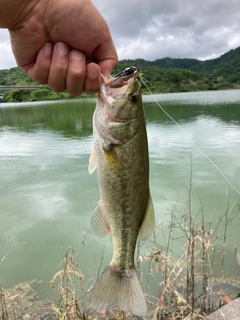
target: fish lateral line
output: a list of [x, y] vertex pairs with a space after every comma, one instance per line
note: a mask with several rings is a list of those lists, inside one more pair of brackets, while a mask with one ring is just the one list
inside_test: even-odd
[[140, 80], [145, 86], [151, 95], [155, 102], [162, 111], [178, 126], [198, 152], [204, 156], [215, 168], [221, 175], [223, 178], [229, 185], [232, 189], [240, 195], [240, 191], [232, 184], [226, 176], [221, 170], [215, 163], [215, 162], [208, 157], [194, 142], [180, 124], [166, 111], [156, 99], [154, 96], [154, 95], [147, 84], [145, 80], [143, 80], [143, 75], [141, 72], [139, 78]]

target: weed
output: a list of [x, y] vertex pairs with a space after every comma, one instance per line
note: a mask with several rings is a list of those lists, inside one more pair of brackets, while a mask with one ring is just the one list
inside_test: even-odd
[[[146, 319], [163, 320], [195, 320], [206, 319], [206, 314], [218, 307], [217, 303], [221, 306], [223, 302], [230, 299], [221, 286], [225, 284], [233, 285], [240, 282], [239, 278], [231, 279], [224, 277], [225, 256], [229, 224], [240, 214], [240, 205], [235, 202], [231, 204], [231, 195], [227, 189], [226, 208], [215, 223], [206, 223], [206, 215], [205, 208], [198, 194], [193, 187], [193, 172], [192, 163], [190, 162], [189, 186], [185, 187], [180, 186], [173, 206], [168, 212], [169, 222], [167, 227], [162, 222], [156, 225], [152, 240], [148, 240], [147, 245], [151, 244], [151, 250], [144, 253], [144, 246], [139, 242], [137, 248], [137, 269], [140, 276], [147, 273], [146, 282], [146, 300], [151, 308]], [[69, 320], [103, 318], [112, 320], [135, 319], [134, 317], [126, 314], [117, 308], [113, 308], [109, 311], [103, 310], [98, 313], [90, 312], [88, 307], [83, 301], [84, 293], [81, 298], [77, 294], [79, 288], [84, 292], [84, 276], [79, 265], [75, 260], [80, 248], [85, 246], [87, 234], [84, 234], [84, 238], [79, 247], [74, 251], [71, 246], [67, 251], [62, 262], [63, 268], [54, 275], [50, 283], [52, 288], [57, 290], [59, 297], [57, 304], [52, 307], [52, 312], [49, 319]], [[7, 309], [8, 293], [0, 286], [0, 317], [4, 320], [9, 319], [9, 313]], [[216, 252], [219, 245], [221, 257], [221, 279], [214, 278], [213, 273]], [[156, 280], [161, 289], [158, 295], [150, 295], [152, 278]], [[200, 205], [197, 211], [193, 205], [192, 198], [197, 195]], [[8, 246], [0, 260], [0, 266], [8, 255], [10, 246]], [[100, 256], [100, 265], [97, 271], [98, 277], [104, 260], [104, 250]], [[176, 244], [181, 245], [182, 251], [178, 256], [174, 253]], [[234, 253], [236, 260], [240, 265], [240, 255], [235, 245]], [[180, 196], [180, 191], [183, 187], [185, 191], [185, 202]], [[12, 238], [1, 236], [0, 242]]]
[[[152, 243], [152, 250], [145, 254], [141, 254], [149, 264], [146, 290], [148, 303], [155, 308], [151, 313], [154, 319], [170, 319], [174, 320], [181, 319], [206, 319], [206, 314], [217, 307], [217, 297], [224, 298], [224, 290], [214, 292], [213, 287], [219, 283], [213, 277], [213, 265], [215, 249], [216, 245], [222, 245], [222, 280], [224, 277], [223, 270], [224, 264], [225, 248], [227, 240], [227, 230], [229, 223], [235, 219], [240, 213], [240, 206], [235, 201], [231, 206], [230, 195], [228, 192], [226, 209], [223, 213], [214, 229], [211, 229], [212, 223], [205, 224], [206, 211], [204, 213], [204, 206], [199, 198], [200, 208], [196, 213], [192, 205], [193, 191], [193, 174], [192, 163], [189, 162], [190, 169], [189, 186], [184, 188], [188, 199], [184, 202], [179, 199], [179, 192], [177, 192], [177, 198], [173, 207], [169, 212], [170, 219], [168, 228], [161, 223], [157, 225]], [[149, 295], [149, 281], [151, 277], [156, 279], [160, 278], [159, 284], [161, 288], [160, 293], [158, 298]], [[174, 244], [181, 244], [183, 253], [176, 259], [174, 252]], [[159, 230], [163, 236], [165, 246], [158, 244], [157, 237]], [[185, 209], [179, 209], [179, 204], [183, 207]], [[235, 255], [237, 260], [237, 251], [235, 248]], [[219, 236], [222, 231], [223, 239]], [[141, 253], [141, 248], [137, 250]]]
[[0, 287], [0, 303], [1, 319], [6, 320], [4, 319], [8, 319], [8, 314], [6, 306], [6, 302], [5, 300], [6, 292], [2, 289], [4, 288]]
[[[57, 278], [59, 281], [57, 288], [59, 295], [59, 300], [56, 307], [53, 308], [59, 320], [65, 320], [86, 319], [83, 311], [85, 308], [83, 302], [77, 297], [76, 292], [76, 287], [75, 283], [77, 279], [77, 284], [79, 284], [83, 292], [84, 286], [84, 276], [78, 264], [74, 260], [74, 256], [78, 250], [74, 250], [70, 247], [67, 251], [64, 258], [62, 263], [64, 267], [63, 270], [56, 273], [50, 282], [51, 287], [55, 289], [54, 284]], [[81, 246], [85, 246], [86, 237], [85, 233]]]

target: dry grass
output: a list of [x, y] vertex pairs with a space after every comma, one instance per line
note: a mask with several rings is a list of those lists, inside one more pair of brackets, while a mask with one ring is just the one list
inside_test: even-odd
[[[56, 307], [52, 308], [56, 314], [58, 319], [62, 320], [66, 320], [85, 319], [84, 311], [86, 307], [82, 301], [82, 300], [77, 297], [76, 292], [76, 285], [80, 287], [83, 292], [84, 288], [84, 276], [78, 264], [74, 260], [74, 255], [78, 253], [79, 248], [75, 251], [70, 247], [67, 251], [64, 257], [62, 264], [64, 268], [56, 273], [50, 282], [52, 288], [57, 289], [59, 296], [59, 300]], [[79, 247], [85, 246], [86, 238], [86, 233], [82, 242]], [[55, 283], [57, 281], [59, 282], [56, 288], [55, 287]]]
[[[145, 319], [180, 320], [194, 320], [207, 319], [207, 314], [212, 311], [218, 308], [218, 303], [222, 304], [223, 298], [227, 293], [223, 290], [214, 291], [214, 286], [220, 283], [213, 276], [213, 268], [215, 249], [216, 245], [221, 244], [224, 252], [225, 248], [224, 244], [227, 240], [227, 228], [229, 224], [240, 212], [240, 206], [235, 203], [230, 207], [230, 195], [228, 195], [226, 208], [219, 220], [216, 229], [212, 230], [209, 225], [205, 225], [205, 218], [204, 207], [200, 201], [200, 210], [195, 214], [192, 207], [192, 177], [190, 177], [189, 188], [185, 188], [188, 192], [188, 197], [185, 202], [185, 208], [181, 213], [178, 207], [179, 201], [177, 198], [174, 208], [168, 212], [170, 219], [168, 231], [166, 234], [166, 228], [160, 223], [156, 226], [153, 240], [147, 242], [152, 244], [152, 250], [144, 253], [144, 249], [140, 243], [137, 248], [138, 254], [137, 266], [139, 273], [147, 273], [146, 298], [151, 310]], [[73, 275], [77, 277], [83, 290], [83, 276], [80, 269], [73, 260], [73, 256], [69, 254], [70, 248], [66, 254], [64, 260], [65, 269], [56, 274], [53, 280], [58, 276], [61, 280], [59, 290], [61, 305], [61, 319], [132, 319], [135, 317], [113, 308], [107, 312], [103, 310], [98, 313], [91, 312], [81, 300], [78, 300], [74, 293], [75, 291]], [[150, 282], [151, 278], [159, 279], [160, 292], [158, 298], [149, 294], [151, 287]], [[173, 248], [176, 241], [181, 244], [183, 253], [178, 259], [174, 258]], [[165, 234], [165, 247], [158, 243], [157, 238], [157, 233]], [[71, 289], [62, 283], [65, 277], [67, 280], [67, 284], [71, 283]], [[222, 266], [222, 271], [224, 264], [224, 253], [223, 255]], [[239, 255], [235, 249], [236, 260]], [[220, 230], [224, 236], [219, 237]], [[148, 273], [146, 271], [148, 263]], [[220, 282], [223, 283], [223, 277]]]
[[[190, 168], [189, 187], [184, 187], [186, 197], [185, 201], [181, 200], [178, 192], [173, 206], [168, 212], [169, 221], [167, 226], [160, 223], [156, 226], [153, 239], [148, 241], [147, 245], [151, 244], [151, 250], [146, 251], [146, 245], [139, 244], [137, 249], [138, 253], [137, 268], [140, 274], [147, 274], [146, 285], [146, 298], [151, 310], [145, 319], [178, 320], [195, 320], [206, 319], [206, 314], [217, 308], [217, 304], [221, 305], [227, 294], [220, 286], [224, 283], [230, 283], [232, 280], [224, 277], [225, 252], [229, 225], [240, 212], [240, 205], [236, 203], [231, 203], [231, 198], [228, 191], [226, 207], [215, 226], [205, 221], [206, 214], [204, 206], [199, 198], [200, 208], [196, 213], [191, 200], [198, 195], [193, 192], [192, 166], [190, 162]], [[84, 303], [82, 298], [89, 292], [91, 288], [84, 293], [84, 276], [79, 265], [75, 260], [79, 251], [86, 243], [86, 233], [78, 249], [74, 250], [70, 247], [67, 251], [62, 262], [63, 268], [55, 274], [50, 283], [52, 288], [57, 290], [59, 298], [58, 303], [52, 307], [52, 313], [48, 319], [70, 320], [75, 319], [112, 319], [120, 320], [137, 318], [121, 311], [116, 308], [106, 311], [94, 312]], [[221, 280], [213, 278], [213, 267], [217, 247], [221, 247]], [[10, 319], [6, 305], [7, 293], [0, 286], [0, 319]], [[152, 278], [157, 279], [157, 284], [160, 288], [158, 296], [150, 295], [151, 287], [150, 283]], [[173, 251], [176, 243], [182, 247], [182, 254], [177, 258]], [[0, 255], [0, 267], [7, 256], [11, 245], [4, 249], [2, 257]], [[240, 263], [239, 254], [236, 247], [234, 251], [236, 261]], [[1, 236], [0, 243], [5, 240], [10, 238]], [[80, 287], [82, 292], [81, 297], [77, 296]], [[233, 281], [240, 285], [240, 278]], [[161, 234], [161, 243], [157, 243]], [[218, 292], [214, 289], [218, 284]], [[103, 256], [100, 263], [102, 264]]]
[[[204, 213], [204, 206], [199, 198], [200, 208], [197, 212], [194, 212], [192, 201], [193, 196], [192, 171], [192, 166], [190, 162], [190, 171], [189, 186], [184, 188], [187, 196], [185, 201], [181, 201], [178, 196], [180, 192], [177, 192], [177, 198], [173, 207], [168, 213], [170, 219], [167, 227], [160, 222], [156, 227], [154, 238], [152, 242], [152, 249], [150, 252], [141, 254], [141, 261], [145, 260], [149, 262], [147, 285], [146, 290], [148, 302], [154, 309], [151, 313], [153, 319], [167, 319], [171, 320], [190, 319], [205, 319], [207, 313], [215, 309], [222, 304], [223, 298], [226, 293], [224, 289], [216, 290], [215, 288], [219, 287], [219, 281], [213, 277], [213, 269], [216, 247], [222, 247], [222, 275], [220, 283], [223, 283], [224, 276], [225, 248], [227, 240], [227, 231], [229, 224], [240, 214], [240, 205], [235, 202], [230, 205], [231, 199], [229, 192], [227, 196], [226, 207], [219, 219], [217, 224], [213, 230], [212, 223], [205, 224], [206, 211]], [[161, 289], [158, 298], [154, 297], [149, 294], [149, 283], [151, 276], [155, 279], [160, 279], [158, 283]], [[174, 251], [174, 246], [176, 242], [182, 246], [182, 255], [176, 258]], [[155, 234], [163, 235], [164, 240], [159, 245], [157, 239], [159, 237]], [[235, 249], [235, 257], [238, 258], [237, 249]]]
[[6, 301], [5, 298], [6, 294], [3, 288], [0, 287], [0, 311], [1, 311], [0, 315], [2, 320], [8, 319], [8, 314], [6, 305]]
[[[1, 236], [0, 234], [0, 244], [2, 244], [3, 249], [1, 249], [0, 254], [0, 268], [1, 266], [1, 265], [9, 254], [11, 248], [19, 244], [23, 244], [25, 242], [21, 241], [17, 241], [17, 242], [12, 238], [8, 236]], [[0, 313], [1, 319], [6, 320], [4, 319], [9, 319], [8, 314], [7, 307], [6, 303], [7, 291], [2, 288], [0, 284]], [[13, 243], [6, 245], [8, 246], [4, 245], [8, 239], [10, 241]]]

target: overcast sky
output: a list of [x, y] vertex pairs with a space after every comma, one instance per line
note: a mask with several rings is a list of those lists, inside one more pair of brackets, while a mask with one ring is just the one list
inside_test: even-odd
[[[92, 0], [92, 1], [105, 18], [109, 26], [120, 59], [129, 59], [142, 58], [146, 60], [154, 60], [165, 57], [178, 58], [194, 58], [202, 60], [211, 59], [217, 57], [230, 50], [240, 46], [240, 0], [141, 0]], [[0, 69], [4, 69], [16, 66], [11, 50], [8, 34], [6, 30], [0, 29]]]

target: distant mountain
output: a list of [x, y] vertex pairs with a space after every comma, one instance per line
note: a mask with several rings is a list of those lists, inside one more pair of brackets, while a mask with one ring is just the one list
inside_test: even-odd
[[147, 61], [143, 59], [127, 60], [121, 60], [120, 62], [121, 64], [134, 65], [139, 69], [143, 70], [148, 67], [152, 66], [162, 68], [168, 68], [174, 69], [172, 68], [186, 69], [190, 69], [202, 63], [198, 60], [194, 59], [186, 59], [188, 58], [180, 59], [181, 58], [175, 59], [167, 57], [166, 58], [158, 59], [154, 61]]
[[15, 67], [8, 70], [7, 69], [1, 70], [0, 71], [0, 86], [7, 85], [27, 85], [36, 84], [24, 71], [17, 67]]
[[[151, 61], [141, 59], [121, 60], [113, 72], [113, 75], [132, 65], [136, 66], [143, 74], [144, 79], [147, 81], [153, 93], [176, 92], [192, 91], [213, 90], [236, 88], [240, 88], [240, 47], [230, 51], [215, 59], [203, 61], [195, 59], [173, 59], [168, 57]], [[68, 98], [70, 96], [65, 93], [56, 95], [49, 87], [41, 90], [23, 93], [18, 90], [12, 91], [5, 94], [4, 101], [27, 101], [36, 100]], [[32, 85], [37, 83], [31, 79], [20, 69], [16, 67], [8, 70], [0, 70], [0, 85]], [[147, 95], [148, 91], [143, 85], [143, 92]]]
[[219, 57], [214, 59], [202, 61], [195, 59], [186, 59], [188, 58], [180, 59], [173, 59], [168, 57], [160, 59], [153, 61], [147, 61], [143, 59], [127, 60], [121, 60], [119, 64], [130, 65], [134, 65], [142, 71], [149, 67], [156, 67], [168, 69], [185, 69], [190, 71], [204, 74], [209, 77], [213, 80], [221, 76], [225, 81], [232, 83], [236, 83], [240, 84], [240, 47], [233, 49]]
[[209, 75], [212, 79], [216, 79], [218, 77], [222, 77], [227, 81], [231, 83], [240, 83], [240, 47], [236, 48], [229, 51], [218, 58], [204, 61], [202, 61], [192, 69], [192, 71], [204, 73]]

